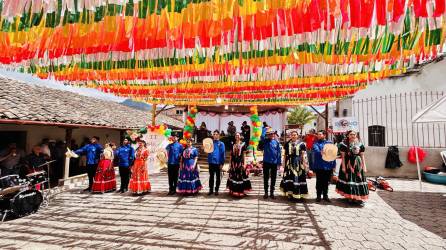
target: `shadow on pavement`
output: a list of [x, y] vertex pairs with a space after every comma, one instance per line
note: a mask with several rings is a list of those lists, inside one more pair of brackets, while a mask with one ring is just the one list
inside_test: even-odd
[[410, 192], [405, 192], [397, 191], [393, 192], [377, 191], [378, 195], [389, 205], [402, 216], [401, 217], [416, 224], [425, 229], [446, 239], [446, 197], [444, 193], [432, 193]]

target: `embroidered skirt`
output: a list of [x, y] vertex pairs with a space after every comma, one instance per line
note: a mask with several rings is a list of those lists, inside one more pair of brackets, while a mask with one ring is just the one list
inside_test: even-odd
[[149, 181], [149, 177], [147, 167], [144, 160], [140, 160], [136, 159], [134, 164], [132, 168], [132, 173], [129, 185], [129, 189], [132, 193], [139, 194], [145, 193], [151, 191], [151, 185]]
[[105, 159], [104, 159], [99, 162], [96, 173], [94, 177], [94, 181], [92, 187], [92, 192], [99, 193], [103, 193], [116, 190], [116, 186], [115, 171], [112, 164], [111, 160]]

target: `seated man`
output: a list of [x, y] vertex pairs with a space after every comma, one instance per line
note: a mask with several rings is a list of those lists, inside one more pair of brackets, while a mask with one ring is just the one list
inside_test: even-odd
[[47, 162], [48, 158], [44, 153], [43, 155], [42, 151], [41, 146], [37, 145], [33, 147], [32, 152], [32, 153], [26, 156], [24, 160], [24, 161], [26, 165], [26, 174], [46, 170], [46, 166], [42, 166]]
[[25, 156], [25, 152], [22, 150], [17, 148], [17, 144], [15, 143], [10, 143], [7, 149], [2, 150], [0, 153], [0, 162], [1, 176], [19, 174], [21, 161]]

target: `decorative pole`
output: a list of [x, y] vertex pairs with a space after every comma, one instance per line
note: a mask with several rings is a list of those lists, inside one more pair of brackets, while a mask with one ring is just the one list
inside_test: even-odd
[[156, 104], [152, 104], [152, 126], [155, 126], [156, 124], [156, 109], [157, 105]]

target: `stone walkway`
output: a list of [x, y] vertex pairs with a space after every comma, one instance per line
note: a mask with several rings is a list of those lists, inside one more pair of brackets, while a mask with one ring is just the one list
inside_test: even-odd
[[162, 174], [151, 177], [153, 193], [143, 196], [121, 195], [114, 192], [102, 195], [82, 194], [79, 189], [74, 189], [58, 194], [52, 201], [49, 207], [33, 215], [1, 224], [0, 231], [0, 249], [58, 249], [62, 248], [83, 249], [167, 249], [171, 248], [210, 249], [418, 249], [446, 249], [446, 223], [445, 219], [446, 197], [446, 186], [425, 184], [426, 193], [416, 192], [418, 185], [415, 181], [389, 180], [396, 190], [392, 193], [381, 191], [371, 193], [369, 202], [363, 207], [354, 207], [349, 205], [334, 192], [334, 186], [330, 187], [332, 203], [315, 203], [314, 198], [315, 179], [309, 180], [310, 198], [303, 203], [292, 203], [281, 197], [274, 200], [263, 200], [262, 181], [259, 177], [252, 179], [254, 189], [247, 198], [235, 199], [223, 193], [218, 196], [207, 197], [207, 174], [201, 174], [205, 189], [196, 197], [177, 197], [166, 196], [167, 175]]

